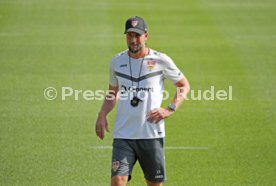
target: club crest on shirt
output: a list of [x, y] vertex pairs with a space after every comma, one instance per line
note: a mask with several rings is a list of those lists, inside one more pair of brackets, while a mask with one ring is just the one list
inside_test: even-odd
[[117, 171], [120, 165], [120, 162], [118, 161], [113, 161], [112, 164], [112, 169], [115, 173]]
[[138, 25], [138, 21], [137, 20], [133, 20], [131, 23], [132, 26], [135, 27]]
[[148, 62], [147, 60], [147, 68], [150, 72], [151, 71], [155, 68], [156, 63], [157, 62], [153, 60], [149, 60]]

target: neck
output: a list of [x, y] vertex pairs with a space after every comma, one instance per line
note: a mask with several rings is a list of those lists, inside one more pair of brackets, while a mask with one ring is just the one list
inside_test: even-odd
[[149, 50], [149, 49], [145, 47], [143, 48], [138, 52], [137, 53], [133, 53], [129, 51], [128, 52], [129, 56], [132, 58], [137, 58], [135, 59], [142, 58], [143, 58], [148, 54]]

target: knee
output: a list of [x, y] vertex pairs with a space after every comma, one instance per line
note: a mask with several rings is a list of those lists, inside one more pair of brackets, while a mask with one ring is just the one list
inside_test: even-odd
[[154, 182], [147, 180], [145, 181], [147, 181], [147, 185], [150, 186], [162, 186], [162, 182]]
[[126, 185], [128, 180], [128, 176], [113, 176], [111, 181], [111, 185], [114, 186], [125, 186]]

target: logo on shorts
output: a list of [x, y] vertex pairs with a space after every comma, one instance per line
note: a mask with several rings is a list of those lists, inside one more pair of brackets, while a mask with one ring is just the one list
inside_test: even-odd
[[156, 179], [163, 179], [164, 177], [164, 176], [161, 171], [162, 170], [156, 170], [155, 180]]
[[115, 173], [117, 171], [120, 165], [120, 162], [118, 161], [113, 161], [112, 164], [112, 169]]

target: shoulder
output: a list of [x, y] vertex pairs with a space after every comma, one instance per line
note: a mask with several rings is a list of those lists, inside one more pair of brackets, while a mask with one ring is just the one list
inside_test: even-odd
[[127, 58], [128, 54], [127, 55], [127, 50], [119, 53], [118, 53], [112, 57], [110, 62], [110, 66], [114, 67], [116, 64], [121, 64], [119, 63], [125, 62], [125, 60], [129, 59]]
[[123, 58], [127, 56], [127, 50], [126, 50], [124, 51], [123, 51], [114, 55], [112, 58], [112, 60], [117, 60]]
[[169, 63], [173, 62], [173, 60], [166, 54], [162, 52], [157, 51], [152, 49], [150, 49], [150, 57], [157, 59], [161, 61], [166, 64]]

